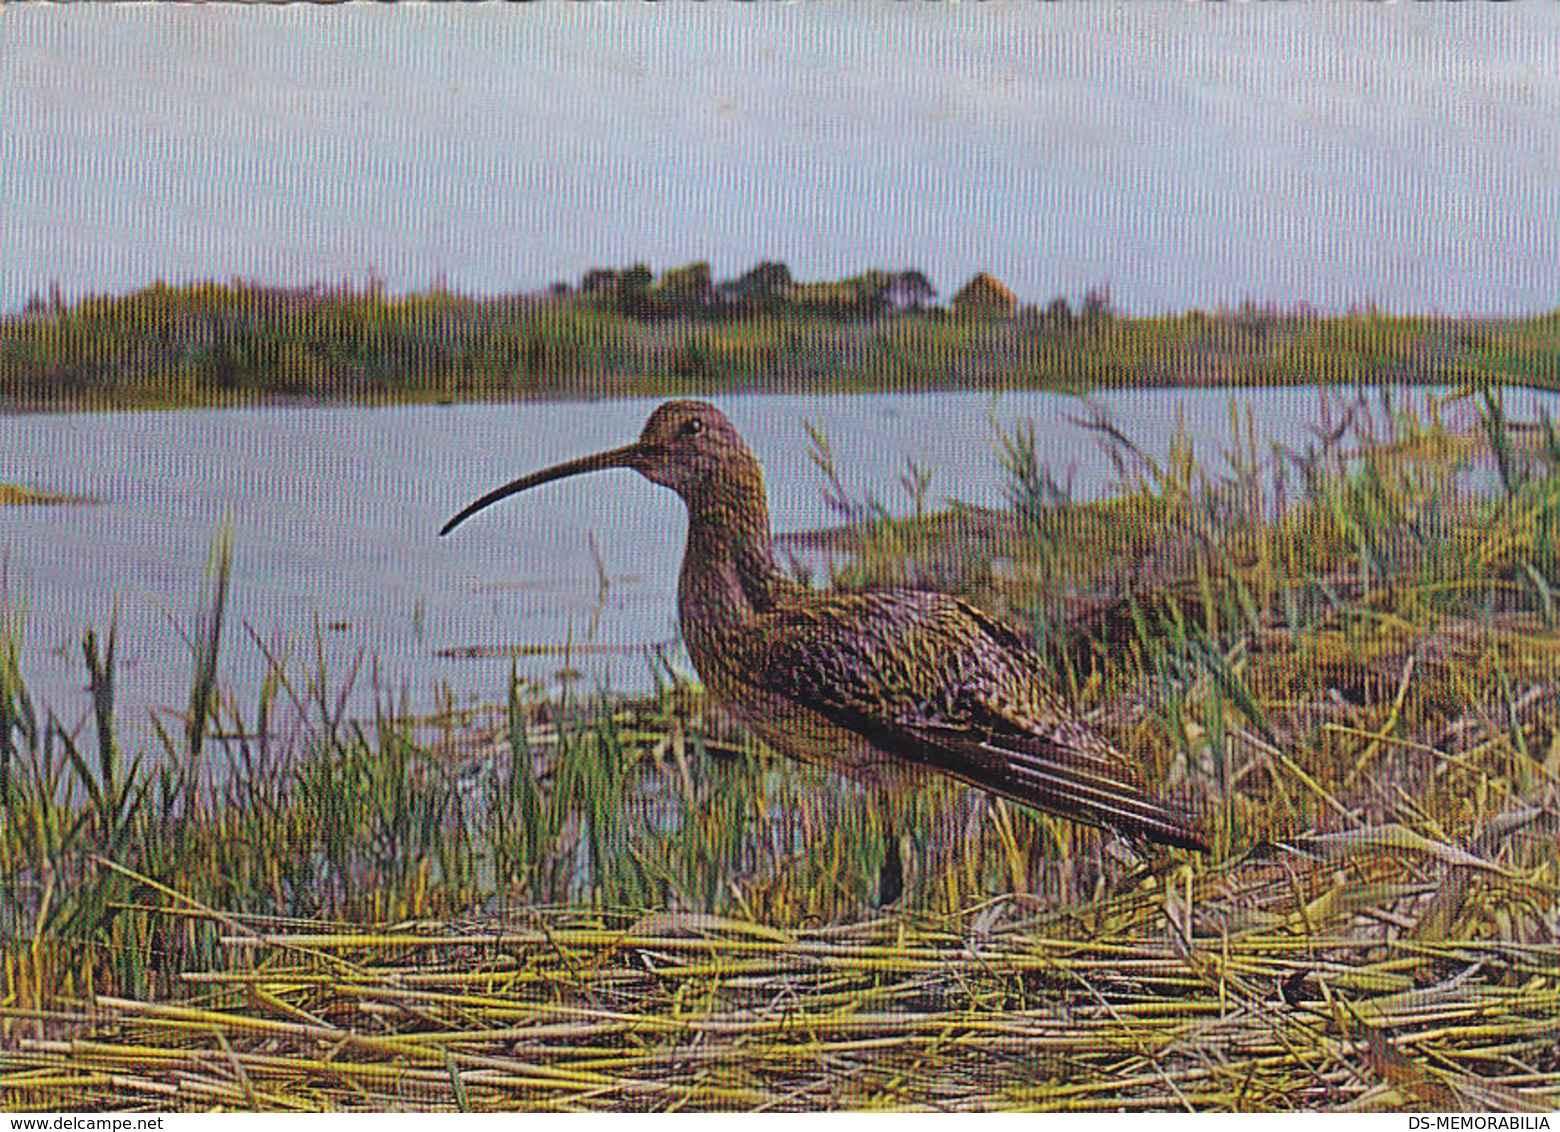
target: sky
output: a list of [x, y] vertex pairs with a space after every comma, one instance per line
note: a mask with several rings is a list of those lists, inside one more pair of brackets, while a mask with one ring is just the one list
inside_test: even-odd
[[1446, 314], [1525, 314], [1560, 308], [1560, 6], [883, 4], [647, 5], [0, 5], [0, 311], [56, 285], [68, 296], [129, 291], [153, 283], [241, 277], [282, 285], [382, 282], [393, 292], [442, 285], [475, 295], [531, 291], [597, 267], [646, 262], [655, 270], [706, 259], [721, 279], [778, 258], [801, 280], [916, 266], [946, 295], [983, 269], [1032, 302], [1108, 284], [1118, 309], [1140, 314], [1261, 302]]

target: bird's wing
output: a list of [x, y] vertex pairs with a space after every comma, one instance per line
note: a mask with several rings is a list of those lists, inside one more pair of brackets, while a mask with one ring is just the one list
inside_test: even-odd
[[1168, 844], [1202, 849], [1203, 842], [1186, 818], [1138, 789], [1125, 757], [1082, 721], [1040, 681], [1037, 657], [1017, 633], [976, 609], [943, 595], [890, 591], [876, 593], [812, 595], [815, 599], [768, 615], [742, 651], [756, 660], [748, 676], [764, 688], [859, 735], [884, 752], [932, 768], [1031, 807]]

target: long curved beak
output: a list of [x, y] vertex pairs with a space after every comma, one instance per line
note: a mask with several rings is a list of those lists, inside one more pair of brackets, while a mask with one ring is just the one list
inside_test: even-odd
[[648, 466], [651, 451], [642, 443], [636, 443], [616, 449], [561, 464], [520, 478], [485, 495], [470, 504], [448, 521], [439, 532], [441, 536], [446, 535], [472, 515], [512, 495], [549, 482], [586, 473], [613, 468], [627, 468], [642, 470]]

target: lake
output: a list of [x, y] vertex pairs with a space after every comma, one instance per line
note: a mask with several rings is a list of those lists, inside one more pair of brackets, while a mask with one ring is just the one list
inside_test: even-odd
[[[484, 512], [444, 539], [439, 525], [471, 499], [525, 472], [634, 439], [654, 401], [591, 403], [289, 408], [0, 417], [0, 480], [91, 499], [78, 505], [0, 508], [0, 545], [7, 605], [24, 613], [21, 666], [32, 695], [74, 727], [87, 713], [80, 639], [88, 625], [103, 634], [118, 609], [119, 717], [139, 732], [149, 710], [182, 708], [190, 687], [193, 637], [209, 548], [221, 523], [232, 521], [234, 572], [221, 670], [223, 686], [252, 713], [269, 652], [287, 658], [301, 694], [318, 647], [334, 680], [364, 658], [351, 710], [368, 713], [374, 663], [379, 684], [427, 710], [447, 692], [458, 702], [501, 699], [514, 647], [575, 644], [575, 654], [524, 656], [521, 673], [553, 687], [567, 667], [623, 691], [650, 686], [649, 646], [667, 645], [674, 667], [688, 668], [676, 647], [675, 590], [686, 518], [677, 497], [630, 472], [615, 471], [549, 485]], [[807, 421], [825, 429], [848, 486], [906, 511], [910, 503], [898, 481], [909, 458], [934, 472], [929, 496], [999, 506], [1003, 484], [993, 423], [1036, 422], [1039, 455], [1084, 498], [1109, 494], [1114, 472], [1092, 434], [1071, 419], [1088, 413], [1079, 398], [1048, 393], [715, 397], [764, 464], [777, 530], [803, 530], [835, 522], [808, 452]], [[1180, 421], [1211, 470], [1231, 443], [1231, 401], [1252, 413], [1258, 435], [1289, 447], [1305, 447], [1322, 415], [1318, 388], [1109, 391], [1089, 398], [1146, 450], [1160, 455]], [[1524, 420], [1555, 398], [1516, 390], [1508, 395], [1508, 413]], [[1401, 402], [1422, 406], [1427, 390], [1399, 392]]]

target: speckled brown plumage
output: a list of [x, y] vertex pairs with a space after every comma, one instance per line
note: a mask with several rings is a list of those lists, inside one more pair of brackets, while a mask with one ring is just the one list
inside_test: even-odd
[[1157, 842], [1203, 849], [1202, 837], [1185, 818], [1136, 787], [1130, 762], [1075, 714], [1044, 682], [1039, 659], [1021, 636], [991, 616], [949, 595], [901, 589], [849, 593], [819, 592], [800, 586], [779, 569], [771, 547], [766, 495], [759, 465], [726, 417], [705, 402], [676, 401], [658, 407], [635, 444], [526, 476], [474, 502], [446, 525], [445, 532], [498, 499], [565, 476], [612, 467], [629, 467], [678, 492], [689, 508], [689, 533], [679, 586], [679, 624], [692, 661], [712, 694], [771, 746], [785, 755], [825, 764], [879, 787], [901, 775], [940, 772], [1037, 809]]

